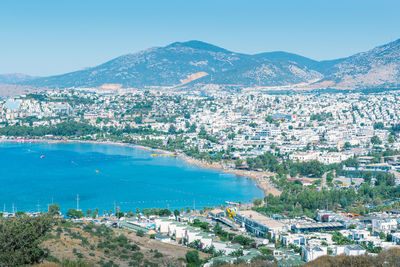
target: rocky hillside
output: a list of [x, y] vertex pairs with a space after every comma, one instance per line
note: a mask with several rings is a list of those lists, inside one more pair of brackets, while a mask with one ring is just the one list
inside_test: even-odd
[[13, 84], [30, 80], [37, 78], [35, 77], [24, 74], [18, 73], [11, 73], [9, 74], [0, 74], [0, 83], [3, 84]]
[[322, 81], [327, 81], [334, 87], [344, 89], [352, 89], [375, 88], [383, 87], [388, 88], [398, 87], [400, 83], [400, 38], [399, 40], [380, 46], [366, 52], [360, 53], [341, 60], [324, 71], [325, 76]]
[[369, 88], [397, 87], [400, 82], [400, 40], [346, 58], [327, 61], [317, 61], [294, 54], [283, 52], [274, 52], [251, 55], [236, 53], [201, 41], [176, 42], [164, 47], [151, 48], [140, 52], [121, 56], [98, 66], [61, 75], [34, 79], [22, 82], [22, 84], [40, 87], [58, 88], [79, 87], [94, 87], [106, 84], [119, 84], [125, 87], [131, 87], [142, 88], [148, 86], [177, 86], [185, 84], [204, 83], [225, 84], [244, 86], [282, 86], [298, 84], [320, 88], [362, 89]]
[[191, 41], [182, 43], [178, 42], [164, 47], [153, 48], [136, 53], [122, 56], [95, 67], [62, 75], [40, 78], [24, 83], [30, 85], [52, 87], [83, 87], [100, 86], [104, 84], [121, 84], [125, 87], [164, 86], [176, 86], [185, 83], [193, 77], [199, 77], [202, 82], [224, 83], [246, 85], [261, 85], [265, 86], [290, 84], [309, 81], [321, 78], [321, 74], [307, 66], [303, 57], [284, 58], [281, 62], [278, 57], [271, 54], [248, 55], [233, 52], [199, 41]]

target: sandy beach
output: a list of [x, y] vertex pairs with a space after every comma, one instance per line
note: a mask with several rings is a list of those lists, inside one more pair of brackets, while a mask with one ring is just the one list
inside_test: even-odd
[[263, 190], [265, 195], [271, 194], [278, 197], [281, 193], [270, 181], [269, 176], [275, 176], [275, 174], [271, 172], [264, 172], [245, 170], [229, 168], [218, 162], [211, 163], [203, 161], [198, 160], [187, 156], [183, 154], [178, 154], [178, 157], [185, 161], [186, 163], [197, 166], [202, 168], [213, 169], [228, 173], [234, 174], [240, 176], [247, 177], [252, 179], [256, 182], [258, 187]]

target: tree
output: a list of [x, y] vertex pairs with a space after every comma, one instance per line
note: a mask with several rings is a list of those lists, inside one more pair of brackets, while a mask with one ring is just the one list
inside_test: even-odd
[[146, 208], [141, 210], [143, 211], [142, 212], [144, 216], [149, 217], [150, 215], [150, 211]]
[[137, 124], [141, 124], [143, 121], [143, 116], [141, 115], [136, 117], [132, 120]]
[[373, 126], [374, 129], [384, 129], [384, 125], [383, 122], [375, 122]]
[[294, 173], [299, 173], [304, 176], [308, 176], [309, 175], [315, 177], [321, 177], [324, 173], [325, 169], [325, 165], [322, 163], [316, 160], [311, 160], [313, 161], [305, 162], [301, 162], [291, 163], [289, 167], [290, 169], [294, 169]]
[[199, 257], [198, 251], [196, 250], [190, 250], [192, 251], [188, 251], [185, 256], [187, 264], [188, 267], [196, 267], [201, 265], [201, 261]]
[[26, 215], [23, 215], [12, 218], [0, 218], [0, 266], [13, 266], [32, 265], [40, 262], [47, 257], [48, 252], [41, 247], [42, 238], [53, 226], [55, 222], [53, 218], [50, 214], [42, 214], [36, 217], [30, 217]]
[[334, 175], [330, 172], [329, 173], [328, 172], [326, 176], [326, 180], [328, 183], [332, 183], [332, 182], [334, 178]]
[[351, 148], [351, 146], [350, 142], [345, 142], [344, 147], [346, 149]]
[[116, 217], [119, 219], [125, 216], [125, 213], [120, 211], [119, 211], [117, 212], [116, 213]]
[[138, 231], [137, 229], [136, 235], [140, 237], [142, 237], [146, 234], [145, 233], [143, 230], [139, 229]]
[[90, 217], [91, 213], [92, 215], [92, 211], [93, 210], [89, 209], [86, 211], [87, 217]]
[[244, 249], [238, 249], [234, 251], [229, 255], [236, 257], [237, 258], [238, 258], [244, 255], [243, 250]]
[[69, 217], [75, 219], [79, 218], [83, 218], [85, 215], [86, 214], [82, 211], [74, 209], [69, 209], [67, 213], [65, 214]]
[[213, 229], [213, 232], [218, 235], [218, 234], [222, 232], [223, 230], [219, 223], [217, 222]]
[[96, 209], [92, 214], [92, 219], [96, 219], [98, 214], [98, 208], [96, 208]]
[[233, 243], [237, 243], [241, 245], [247, 247], [245, 246], [249, 246], [255, 243], [255, 241], [253, 239], [245, 237], [246, 236], [240, 235], [238, 235], [234, 237], [232, 241]]
[[180, 211], [176, 209], [173, 211], [173, 212], [176, 219], [178, 219], [176, 218], [180, 215]]
[[378, 136], [374, 135], [371, 139], [371, 143], [374, 145], [378, 145], [382, 144], [382, 142], [379, 138]]
[[139, 208], [138, 208], [136, 208], [136, 214], [139, 219], [140, 219], [140, 213], [141, 215], [140, 210]]
[[131, 218], [135, 216], [135, 213], [131, 211], [128, 211], [126, 215], [126, 217]]
[[268, 115], [265, 120], [267, 121], [265, 122], [271, 123], [275, 120], [269, 115]]
[[204, 126], [202, 125], [198, 134], [199, 136], [203, 136], [207, 135], [207, 132]]
[[385, 240], [386, 236], [383, 232], [379, 232], [379, 238], [383, 240], [384, 238]]
[[60, 206], [59, 208], [58, 204], [53, 204], [51, 205], [50, 205], [48, 210], [48, 214], [54, 216], [59, 215]]
[[172, 124], [171, 124], [168, 130], [168, 133], [172, 134], [176, 134], [177, 132], [177, 131], [176, 127]]
[[253, 204], [256, 206], [260, 206], [262, 202], [262, 200], [257, 198], [254, 198]]
[[168, 209], [161, 209], [158, 211], [158, 215], [161, 216], [169, 216], [173, 213]]
[[370, 184], [370, 183], [372, 179], [372, 173], [370, 172], [366, 172], [362, 174], [364, 175], [363, 176], [364, 182]]
[[236, 159], [235, 162], [235, 167], [238, 168], [242, 167], [243, 165], [243, 160], [239, 159]]
[[336, 231], [335, 231], [332, 236], [332, 241], [334, 242], [338, 245], [347, 245], [352, 244], [355, 242], [342, 235], [340, 232]]
[[392, 242], [392, 238], [393, 238], [392, 234], [388, 233], [386, 236], [386, 242]]

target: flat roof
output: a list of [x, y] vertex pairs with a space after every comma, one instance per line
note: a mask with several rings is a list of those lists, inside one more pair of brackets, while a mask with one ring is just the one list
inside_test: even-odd
[[251, 210], [245, 210], [243, 211], [237, 211], [236, 213], [242, 216], [257, 222], [269, 228], [278, 228], [284, 226], [284, 224], [276, 220], [270, 218], [255, 211]]
[[350, 250], [366, 250], [364, 248], [359, 245], [355, 244], [357, 245], [349, 245], [346, 247]]
[[225, 213], [225, 211], [221, 209], [214, 209], [208, 212], [211, 213], [215, 213], [213, 214], [221, 213]]
[[294, 226], [298, 229], [314, 228], [327, 227], [338, 227], [345, 226], [341, 223], [337, 222], [325, 222], [321, 223], [315, 223], [301, 224], [297, 224]]

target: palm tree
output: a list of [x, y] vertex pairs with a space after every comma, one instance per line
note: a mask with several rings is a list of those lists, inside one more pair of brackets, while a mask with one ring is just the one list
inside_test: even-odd
[[91, 213], [92, 215], [92, 211], [93, 210], [89, 209], [86, 211], [87, 217], [90, 217]]

